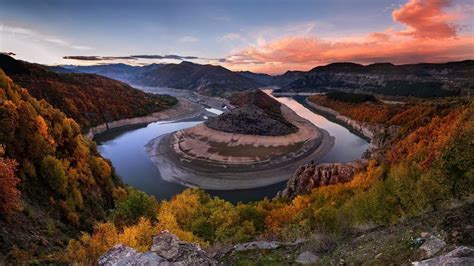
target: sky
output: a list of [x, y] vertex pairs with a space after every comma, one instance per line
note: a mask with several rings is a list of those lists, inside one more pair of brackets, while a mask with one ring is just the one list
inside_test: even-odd
[[220, 65], [233, 70], [246, 70], [263, 73], [278, 74], [291, 70], [308, 70], [314, 67], [334, 62], [354, 62], [365, 64], [384, 62], [399, 64], [426, 62], [441, 62], [474, 59], [474, 0], [398, 0], [394, 1], [376, 0], [312, 0], [258, 0], [171, 0], [167, 1], [121, 0], [0, 0], [0, 53], [15, 53], [15, 58], [42, 64], [76, 64], [83, 65], [113, 63], [126, 63], [136, 65], [155, 63], [178, 63], [183, 60]]

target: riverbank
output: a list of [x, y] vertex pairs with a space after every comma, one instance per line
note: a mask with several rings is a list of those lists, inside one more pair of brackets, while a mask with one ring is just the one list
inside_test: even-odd
[[145, 125], [154, 122], [166, 120], [179, 120], [188, 119], [199, 116], [204, 109], [200, 104], [194, 103], [184, 98], [178, 98], [179, 102], [174, 106], [168, 109], [145, 116], [118, 120], [107, 123], [102, 124], [98, 126], [92, 128], [87, 132], [86, 137], [92, 139], [97, 135], [108, 131], [113, 129], [117, 129], [125, 127], [132, 126]]
[[[333, 146], [335, 141], [326, 130], [318, 128], [308, 121], [302, 118], [285, 106], [284, 109], [286, 114], [292, 116], [291, 120], [300, 126], [300, 132], [294, 136], [264, 137], [253, 136], [234, 134], [222, 132], [213, 132], [209, 129], [203, 130], [204, 124], [192, 129], [193, 134], [199, 134], [206, 141], [213, 139], [219, 140], [219, 143], [245, 147], [250, 155], [253, 147], [265, 149], [276, 147], [290, 146], [292, 144], [304, 142], [307, 146], [302, 146], [297, 151], [272, 158], [263, 159], [246, 156], [239, 157], [233, 156], [222, 156], [216, 152], [212, 153], [205, 152], [209, 147], [192, 156], [181, 156], [183, 151], [189, 152], [189, 147], [182, 150], [176, 148], [182, 141], [176, 142], [175, 136], [171, 134], [160, 136], [152, 140], [146, 145], [146, 149], [152, 161], [160, 171], [162, 178], [167, 181], [181, 184], [188, 187], [198, 187], [211, 190], [231, 190], [256, 188], [270, 185], [287, 180], [300, 165], [321, 159]], [[205, 146], [204, 141], [195, 147]]]
[[386, 126], [382, 124], [376, 124], [354, 120], [341, 114], [335, 110], [327, 107], [322, 106], [310, 101], [307, 97], [304, 102], [311, 108], [322, 113], [332, 116], [336, 120], [342, 124], [350, 128], [360, 134], [366, 138], [370, 141], [369, 151], [371, 151], [381, 147], [387, 144], [398, 132], [399, 127], [395, 126]]

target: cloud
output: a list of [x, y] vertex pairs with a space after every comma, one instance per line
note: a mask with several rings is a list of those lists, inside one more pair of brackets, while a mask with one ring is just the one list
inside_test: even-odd
[[394, 21], [407, 25], [407, 29], [399, 33], [402, 34], [412, 36], [416, 38], [426, 38], [439, 39], [452, 37], [456, 37], [456, 26], [452, 24], [456, 18], [456, 14], [449, 14], [442, 9], [449, 7], [453, 2], [449, 0], [410, 0], [409, 2], [391, 13]]
[[119, 56], [64, 56], [63, 59], [75, 60], [88, 61], [103, 61], [126, 60], [134, 60], [147, 59], [154, 60], [152, 59], [163, 60], [169, 59], [174, 60], [196, 60], [200, 59], [213, 60], [222, 60], [220, 59], [212, 59], [202, 58], [195, 56], [187, 56], [175, 55], [172, 54], [168, 55], [141, 55]]
[[0, 31], [4, 34], [11, 34], [15, 35], [20, 36], [27, 39], [32, 42], [42, 42], [58, 46], [69, 48], [76, 50], [88, 50], [92, 49], [91, 47], [82, 45], [76, 45], [62, 39], [56, 36], [50, 35], [36, 30], [31, 28], [15, 26], [3, 24], [0, 24]]
[[[311, 33], [314, 26], [308, 26], [305, 34], [286, 35], [269, 40], [258, 38], [255, 44], [232, 52], [226, 59], [225, 66], [235, 70], [249, 70], [270, 73], [280, 73], [290, 70], [308, 70], [316, 66], [339, 61], [349, 61], [361, 63], [390, 62], [397, 64], [425, 62], [437, 62], [470, 59], [474, 58], [474, 35], [469, 33], [462, 35], [456, 29], [462, 25], [455, 24], [462, 15], [453, 11], [457, 9], [444, 10], [452, 5], [451, 1], [441, 0], [411, 0], [392, 12], [392, 16], [395, 26], [380, 32], [372, 32], [344, 38], [320, 38]], [[407, 27], [402, 30], [396, 30], [396, 23], [401, 23]]]
[[191, 36], [184, 36], [180, 38], [179, 39], [178, 41], [182, 43], [194, 43], [199, 41], [199, 39], [195, 37]]
[[243, 38], [240, 34], [236, 33], [228, 33], [223, 36], [218, 38], [218, 41], [230, 41], [243, 40]]

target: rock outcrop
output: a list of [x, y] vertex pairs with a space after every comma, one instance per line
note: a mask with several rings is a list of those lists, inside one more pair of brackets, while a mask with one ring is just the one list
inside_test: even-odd
[[116, 265], [217, 265], [217, 261], [209, 257], [198, 245], [182, 241], [176, 236], [167, 231], [163, 231], [159, 234], [154, 236], [152, 245], [150, 251], [143, 253], [139, 252], [134, 249], [121, 244], [115, 246], [100, 257], [98, 261], [98, 265], [105, 265], [109, 266]]
[[422, 254], [423, 258], [429, 258], [431, 257], [440, 251], [446, 246], [446, 242], [443, 240], [435, 236], [430, 236], [430, 237], [426, 239], [424, 243], [419, 248]]
[[298, 168], [293, 176], [288, 181], [286, 188], [278, 193], [277, 197], [283, 197], [294, 198], [296, 195], [309, 193], [312, 189], [323, 186], [331, 185], [339, 183], [344, 183], [352, 180], [355, 174], [356, 173], [365, 167], [366, 163], [365, 161], [360, 160], [348, 163], [325, 163], [316, 165], [314, 162], [304, 165]]
[[302, 264], [314, 264], [318, 262], [319, 261], [319, 257], [310, 251], [305, 251], [301, 253], [300, 253], [295, 262]]
[[446, 254], [429, 259], [421, 261], [414, 262], [413, 265], [418, 266], [424, 266], [447, 265], [474, 265], [474, 249], [470, 247], [460, 246], [450, 252]]

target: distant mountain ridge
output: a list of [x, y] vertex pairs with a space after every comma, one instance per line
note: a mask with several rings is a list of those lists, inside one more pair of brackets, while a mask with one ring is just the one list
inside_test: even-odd
[[234, 92], [266, 86], [278, 86], [282, 92], [316, 92], [336, 90], [371, 93], [398, 96], [433, 97], [458, 95], [464, 91], [474, 89], [474, 61], [469, 59], [464, 61], [443, 63], [425, 63], [401, 65], [396, 65], [389, 63], [378, 63], [366, 65], [344, 62], [315, 67], [309, 71], [288, 71], [284, 74], [275, 76], [247, 71], [233, 72], [221, 66], [207, 65], [201, 65], [184, 61], [179, 64], [153, 64], [141, 67], [122, 64], [99, 65], [93, 66], [68, 66], [54, 71], [72, 71], [93, 73], [140, 85], [169, 87], [196, 91], [208, 95], [230, 95]]
[[53, 67], [52, 70], [58, 72], [67, 72], [71, 71], [75, 72], [92, 73], [127, 82], [134, 84], [145, 86], [168, 87], [177, 89], [192, 90], [204, 94], [214, 96], [230, 95], [234, 92], [257, 88], [261, 87], [266, 85], [257, 80], [240, 75], [225, 68], [220, 66], [208, 65], [202, 65], [184, 61], [178, 64], [154, 64], [143, 66], [132, 66], [124, 64], [118, 64], [87, 66], [73, 66]]
[[307, 72], [301, 74], [291, 82], [282, 86], [280, 91], [289, 92], [316, 92], [332, 90], [337, 90], [357, 92], [365, 92], [397, 96], [434, 97], [457, 95], [467, 89], [474, 89], [474, 60], [466, 60], [466, 61], [432, 64], [426, 63], [403, 65], [394, 65], [390, 63], [378, 63], [365, 66], [353, 63], [335, 63], [324, 66], [318, 66]]

